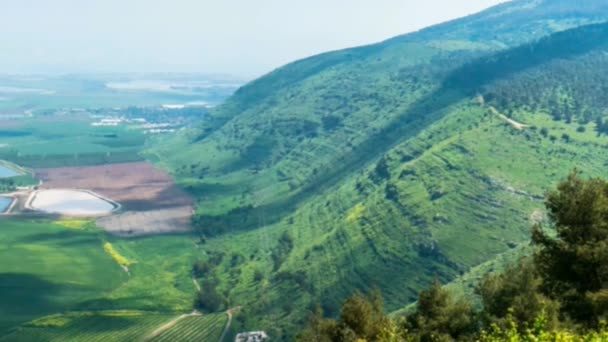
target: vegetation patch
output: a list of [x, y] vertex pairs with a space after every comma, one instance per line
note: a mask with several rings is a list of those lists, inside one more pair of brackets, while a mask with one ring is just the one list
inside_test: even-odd
[[76, 230], [85, 230], [89, 228], [92, 224], [93, 223], [89, 220], [68, 219], [57, 221], [55, 223], [60, 226], [67, 228], [65, 229]]
[[62, 327], [66, 325], [71, 322], [70, 318], [64, 315], [53, 315], [45, 317], [33, 321], [26, 324], [26, 326], [44, 328], [57, 328]]
[[132, 264], [128, 259], [123, 256], [117, 251], [115, 250], [113, 246], [110, 242], [106, 242], [103, 246], [104, 250], [120, 265], [126, 267], [130, 266]]
[[348, 213], [346, 217], [346, 221], [349, 223], [356, 223], [364, 216], [365, 210], [365, 206], [361, 203], [359, 203], [351, 209]]

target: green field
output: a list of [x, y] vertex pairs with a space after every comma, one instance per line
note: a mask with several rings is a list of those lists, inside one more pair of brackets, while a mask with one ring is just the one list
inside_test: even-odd
[[75, 232], [47, 221], [8, 219], [3, 218], [0, 231], [0, 255], [2, 262], [0, 266], [1, 287], [0, 296], [0, 332], [37, 317], [64, 311], [76, 307], [95, 299], [103, 293], [114, 290], [127, 280], [127, 276], [100, 247], [99, 236], [97, 232], [83, 231]]
[[[6, 332], [12, 328], [39, 317], [71, 310], [135, 310], [158, 311], [175, 314], [191, 311], [195, 292], [190, 276], [190, 268], [195, 257], [196, 249], [192, 239], [187, 236], [176, 236], [145, 238], [129, 240], [113, 239], [89, 223], [82, 224], [77, 221], [57, 221], [3, 218], [0, 232], [0, 256], [3, 261], [0, 265], [1, 288], [0, 297], [0, 332]], [[110, 242], [115, 250], [132, 262], [128, 275], [103, 248], [105, 242]]]
[[0, 159], [8, 160], [22, 166], [30, 168], [37, 168], [88, 165], [96, 165], [136, 161], [142, 160], [138, 153], [143, 149], [146, 140], [142, 131], [123, 126], [117, 127], [94, 127], [90, 125], [93, 120], [85, 116], [49, 116], [9, 121], [10, 127], [4, 128], [0, 125]]
[[[121, 311], [82, 312], [48, 316], [29, 322], [10, 333], [0, 337], [0, 341], [5, 342], [38, 341], [59, 342], [66, 341], [81, 342], [98, 341], [102, 342], [145, 341], [163, 342], [172, 341], [219, 341], [227, 320], [225, 314], [216, 314], [181, 318], [174, 324], [170, 324], [179, 317], [173, 314], [139, 311]], [[154, 335], [160, 329], [161, 334]], [[162, 330], [167, 325], [168, 329]]]
[[90, 313], [77, 313], [45, 317], [26, 324], [10, 334], [0, 337], [0, 341], [92, 341], [137, 341], [142, 340], [160, 326], [172, 319], [174, 315], [150, 313], [146, 312], [112, 311], [108, 312]]

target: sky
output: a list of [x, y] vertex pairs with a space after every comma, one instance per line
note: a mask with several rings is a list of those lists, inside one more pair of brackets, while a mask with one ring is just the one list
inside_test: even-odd
[[474, 13], [505, 0], [200, 0], [0, 0], [0, 73], [81, 72], [196, 72], [252, 77], [263, 74], [289, 62], [323, 52], [372, 43], [448, 20]]

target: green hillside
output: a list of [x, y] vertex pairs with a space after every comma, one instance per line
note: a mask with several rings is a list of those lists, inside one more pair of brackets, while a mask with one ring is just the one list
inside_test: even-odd
[[436, 277], [446, 282], [528, 240], [531, 224], [543, 218], [543, 193], [576, 166], [588, 175], [602, 175], [608, 153], [605, 148], [603, 88], [608, 62], [605, 52], [608, 40], [608, 26], [604, 24], [567, 29], [608, 20], [608, 6], [599, 1], [515, 1], [466, 18], [370, 46], [334, 52], [295, 62], [241, 88], [227, 103], [214, 111], [201, 126], [160, 144], [148, 152], [199, 199], [194, 225], [205, 242], [203, 257], [212, 266], [205, 275], [230, 305], [244, 305], [242, 326], [269, 330], [272, 336], [290, 336], [289, 324], [302, 324], [311, 305], [319, 301], [329, 314], [336, 314], [341, 302], [355, 290], [378, 286], [384, 292], [389, 310], [401, 308]]

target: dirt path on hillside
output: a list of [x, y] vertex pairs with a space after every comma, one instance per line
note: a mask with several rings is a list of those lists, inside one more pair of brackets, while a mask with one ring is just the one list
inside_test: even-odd
[[193, 277], [192, 280], [193, 283], [199, 293], [202, 291], [200, 290], [202, 290], [200, 285], [197, 280]]
[[192, 313], [188, 314], [184, 314], [179, 316], [167, 323], [161, 326], [144, 338], [144, 341], [149, 341], [157, 337], [174, 326], [181, 320], [188, 317], [197, 316], [201, 316], [202, 314], [201, 313], [197, 311], [193, 311]]
[[505, 121], [514, 128], [518, 130], [522, 130], [531, 126], [516, 121], [504, 115], [497, 111], [494, 107], [490, 106], [489, 105], [489, 110], [494, 114], [498, 116]]
[[242, 307], [238, 306], [228, 310], [225, 312], [228, 317], [228, 320], [225, 327], [219, 340], [219, 342], [223, 342], [225, 338], [225, 337], [229, 330], [232, 322], [233, 314], [234, 313], [238, 312], [241, 308]]

